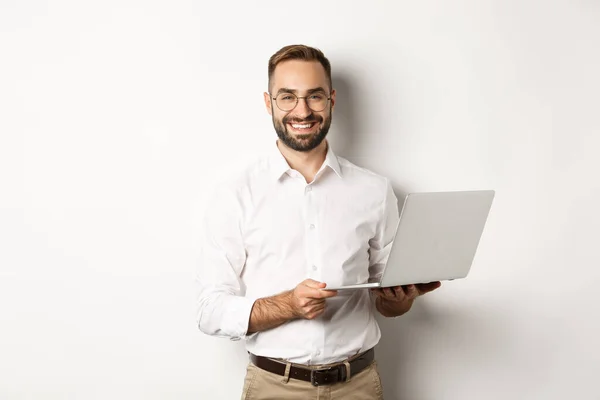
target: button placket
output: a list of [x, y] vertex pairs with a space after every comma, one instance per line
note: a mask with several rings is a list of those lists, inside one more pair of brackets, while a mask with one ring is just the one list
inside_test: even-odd
[[318, 271], [318, 269], [315, 264], [315, 255], [316, 238], [315, 233], [316, 229], [315, 218], [316, 213], [315, 208], [314, 193], [311, 184], [305, 186], [305, 201], [304, 201], [306, 213], [307, 235], [306, 237], [307, 249], [306, 259], [307, 263], [308, 274], [312, 279], [319, 280], [320, 278]]
[[[317, 252], [318, 248], [317, 233], [318, 226], [317, 215], [317, 195], [318, 191], [314, 190], [313, 185], [306, 185], [304, 192], [305, 227], [306, 237], [306, 251], [307, 275], [312, 279], [318, 281], [322, 281], [322, 270], [319, 268], [318, 263], [320, 258]], [[324, 340], [324, 331], [316, 326], [312, 336], [312, 341], [313, 349], [317, 350], [313, 353], [313, 357], [320, 357]]]

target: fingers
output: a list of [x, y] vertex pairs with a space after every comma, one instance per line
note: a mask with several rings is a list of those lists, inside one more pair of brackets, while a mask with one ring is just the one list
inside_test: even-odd
[[301, 287], [303, 285], [305, 289], [301, 293], [302, 297], [321, 299], [333, 297], [337, 295], [337, 291], [333, 290], [321, 290], [326, 287], [325, 283], [318, 282], [311, 279], [307, 279], [301, 283]]
[[416, 286], [414, 285], [407, 285], [405, 289], [404, 290], [406, 297], [407, 297], [412, 300], [419, 296], [419, 292]]
[[334, 290], [319, 290], [318, 293], [315, 294], [315, 298], [319, 298], [323, 299], [333, 297], [337, 295], [338, 293], [338, 291]]
[[414, 285], [406, 285], [404, 286], [388, 287], [377, 289], [372, 289], [372, 292], [376, 295], [390, 301], [404, 301], [406, 298], [413, 299], [418, 296], [418, 291]]
[[371, 293], [386, 300], [393, 301], [402, 301], [406, 299], [413, 300], [422, 295], [432, 291], [440, 287], [442, 282], [437, 281], [424, 284], [415, 284], [392, 287], [379, 288], [375, 289], [370, 289]]
[[325, 304], [326, 300], [324, 299], [306, 298], [304, 299], [305, 303], [304, 303], [306, 307], [319, 305], [324, 304]]
[[324, 299], [336, 296], [337, 295], [337, 291], [331, 290], [323, 290], [311, 288], [305, 288], [305, 290], [301, 291], [300, 295], [303, 297], [313, 299]]
[[373, 288], [375, 289], [370, 289], [371, 292], [378, 297], [385, 298], [387, 298], [388, 297], [382, 288]]
[[304, 317], [307, 319], [313, 319], [317, 317], [323, 313], [325, 309], [325, 304], [327, 304], [323, 301], [313, 307], [309, 310], [307, 312]]
[[326, 306], [326, 299], [309, 299], [305, 298], [300, 300], [300, 316], [307, 319], [313, 319], [322, 314]]
[[394, 300], [392, 301], [400, 300], [404, 298], [404, 294], [403, 290], [401, 286], [395, 287], [388, 287], [376, 289], [370, 289], [376, 296], [381, 297], [387, 300]]
[[432, 282], [424, 284], [417, 284], [416, 286], [420, 296], [421, 295], [422, 295], [432, 291], [440, 287], [441, 286], [441, 282], [437, 281], [433, 282]]
[[402, 288], [400, 287], [387, 287], [382, 289], [382, 290], [384, 294], [387, 298], [394, 299], [402, 295]]
[[326, 284], [321, 282], [316, 281], [311, 279], [307, 279], [301, 283], [311, 288], [318, 289], [325, 288]]

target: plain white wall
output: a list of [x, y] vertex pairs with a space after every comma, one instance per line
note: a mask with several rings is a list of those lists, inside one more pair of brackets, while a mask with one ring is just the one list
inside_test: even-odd
[[92, 2], [3, 0], [0, 4], [0, 399], [238, 399], [247, 358], [242, 344], [205, 336], [196, 329], [193, 278], [203, 206], [216, 181], [251, 160], [277, 137], [262, 102], [268, 57], [286, 43], [303, 43], [322, 48], [332, 63], [339, 98], [330, 139], [339, 155], [392, 178], [399, 196], [406, 190], [496, 189], [497, 196], [469, 279], [446, 283], [440, 290], [418, 301], [411, 312], [398, 320], [380, 320], [384, 336], [377, 351], [387, 399], [599, 399], [600, 325], [596, 290], [599, 282], [600, 120], [600, 5], [591, 0], [323, 1], [286, 2], [118, 1]]

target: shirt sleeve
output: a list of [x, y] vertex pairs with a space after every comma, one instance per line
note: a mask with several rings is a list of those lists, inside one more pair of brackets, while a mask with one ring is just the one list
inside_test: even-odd
[[246, 337], [251, 311], [255, 300], [244, 297], [245, 291], [240, 276], [246, 261], [246, 254], [242, 234], [242, 206], [233, 190], [221, 187], [208, 202], [203, 222], [202, 230], [201, 253], [196, 275], [197, 299], [197, 323], [200, 330], [208, 335], [222, 337], [228, 337], [232, 340], [238, 340]]
[[386, 187], [383, 201], [382, 202], [382, 210], [380, 219], [377, 225], [376, 234], [369, 242], [369, 282], [379, 281], [381, 277], [391, 249], [399, 220], [398, 202], [389, 179], [386, 179]]

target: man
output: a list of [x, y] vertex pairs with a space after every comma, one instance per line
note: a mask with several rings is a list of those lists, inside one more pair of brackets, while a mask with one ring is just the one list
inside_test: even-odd
[[374, 317], [373, 306], [385, 317], [398, 317], [410, 309], [416, 297], [439, 287], [440, 283], [370, 290], [327, 291], [327, 285], [356, 284], [376, 279], [382, 274], [399, 218], [397, 200], [389, 180], [357, 166], [334, 154], [326, 139], [337, 96], [332, 84], [330, 63], [320, 50], [301, 45], [283, 47], [270, 58], [268, 70], [269, 82], [264, 101], [278, 137], [268, 155], [259, 159], [234, 179], [222, 185], [208, 206], [204, 228], [203, 254], [199, 277], [198, 322], [200, 330], [209, 335], [228, 337], [234, 340], [245, 339], [250, 358], [242, 395], [242, 399], [382, 399], [382, 389], [372, 349], [380, 340], [380, 330]]

